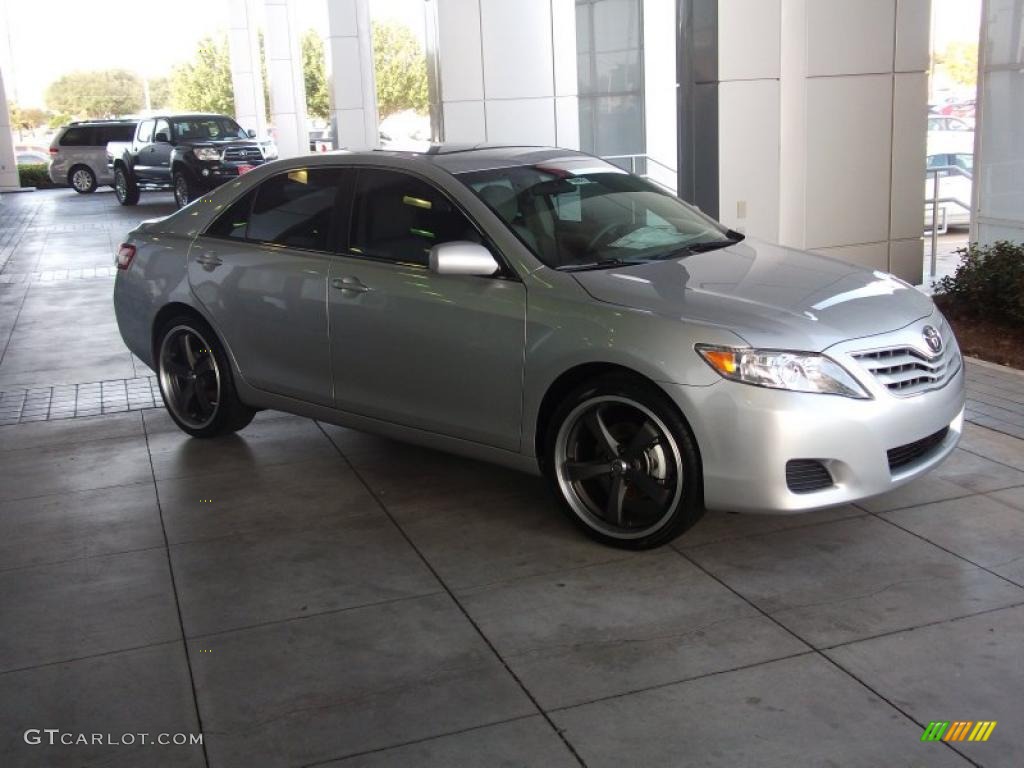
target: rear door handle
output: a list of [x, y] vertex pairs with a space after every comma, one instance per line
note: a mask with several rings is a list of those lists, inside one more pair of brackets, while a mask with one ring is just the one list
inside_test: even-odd
[[364, 293], [373, 290], [361, 282], [357, 277], [349, 276], [346, 277], [334, 278], [331, 282], [333, 288], [346, 292], [357, 293]]
[[215, 254], [211, 252], [207, 252], [201, 254], [195, 258], [196, 262], [208, 271], [211, 271], [223, 263], [221, 259]]

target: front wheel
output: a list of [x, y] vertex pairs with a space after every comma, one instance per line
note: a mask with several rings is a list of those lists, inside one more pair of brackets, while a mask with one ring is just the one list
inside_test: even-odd
[[211, 328], [198, 318], [185, 315], [173, 319], [162, 328], [157, 347], [158, 380], [162, 398], [169, 414], [181, 429], [194, 437], [205, 438], [237, 431], [248, 425], [256, 412], [240, 401], [234, 388], [229, 361]]
[[123, 166], [118, 166], [114, 172], [114, 187], [116, 196], [119, 203], [124, 206], [133, 206], [138, 203], [140, 194], [137, 183], [129, 176]]
[[546, 473], [568, 516], [593, 538], [613, 546], [631, 549], [649, 549], [669, 542], [697, 522], [704, 513], [701, 467], [697, 445], [688, 426], [665, 395], [653, 385], [628, 375], [610, 374], [576, 389], [558, 407], [548, 427], [544, 460]]
[[175, 171], [173, 178], [173, 185], [175, 202], [178, 209], [182, 208], [189, 204], [198, 195], [194, 185], [190, 180], [187, 174], [181, 171]]

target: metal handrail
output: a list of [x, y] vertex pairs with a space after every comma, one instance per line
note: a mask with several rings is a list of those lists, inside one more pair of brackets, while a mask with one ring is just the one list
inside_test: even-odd
[[[957, 166], [940, 166], [926, 170], [926, 175], [932, 178], [932, 197], [924, 200], [925, 206], [931, 205], [932, 220], [930, 230], [931, 240], [930, 277], [934, 278], [937, 271], [937, 254], [939, 227], [938, 220], [938, 213], [941, 204], [955, 204], [965, 209], [970, 215], [971, 207], [957, 198], [949, 197], [939, 198], [939, 185], [940, 173], [947, 172], [951, 175], [961, 175], [973, 181], [973, 177], [971, 173]], [[946, 219], [946, 211], [943, 206], [942, 210], [944, 231], [948, 226]]]

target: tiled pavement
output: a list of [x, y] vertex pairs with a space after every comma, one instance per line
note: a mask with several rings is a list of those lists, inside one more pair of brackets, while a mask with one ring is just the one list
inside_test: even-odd
[[[214, 441], [189, 441], [159, 409], [116, 413], [0, 426], [0, 766], [492, 766], [805, 766], [1020, 766], [1024, 748], [1024, 444], [1012, 434], [1013, 418], [999, 411], [1000, 432], [970, 423], [960, 450], [930, 477], [863, 505], [786, 518], [711, 514], [673, 546], [635, 555], [592, 544], [560, 518], [539, 479], [269, 411], [239, 435]], [[12, 285], [20, 299], [0, 306], [1, 343], [12, 340], [0, 365], [0, 390], [58, 385], [139, 377], [109, 317], [109, 278], [72, 280], [53, 292], [39, 280]], [[64, 225], [95, 215], [111, 249], [129, 221], [108, 195], [85, 200], [59, 191], [31, 204]], [[85, 734], [204, 733], [205, 746], [27, 745], [23, 733], [34, 728]], [[1019, 402], [1012, 373], [971, 368], [972, 412]], [[921, 730], [930, 720], [998, 720], [988, 743], [921, 743]], [[38, 222], [19, 241], [32, 251], [34, 227], [48, 245], [29, 258], [15, 245], [8, 262], [41, 273], [43, 256], [77, 269], [74, 239], [56, 245]]]

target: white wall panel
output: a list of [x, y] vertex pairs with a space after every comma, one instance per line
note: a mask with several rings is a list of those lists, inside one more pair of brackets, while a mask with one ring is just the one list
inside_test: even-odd
[[478, 0], [438, 0], [438, 41], [440, 52], [441, 84], [443, 99], [447, 101], [463, 101], [483, 98], [483, 73], [481, 56], [480, 13]]
[[806, 247], [817, 248], [883, 241], [888, 239], [890, 199], [891, 116], [892, 75], [818, 78], [807, 80], [806, 197]]
[[807, 27], [808, 75], [813, 76], [885, 72], [892, 71], [895, 16], [895, 0], [807, 0]]
[[488, 141], [543, 145], [555, 145], [556, 139], [554, 98], [549, 98], [529, 99], [489, 100], [485, 103]]
[[911, 239], [891, 241], [889, 245], [889, 262], [888, 271], [915, 285], [923, 283], [923, 264], [924, 244], [922, 238], [920, 236]]
[[721, 83], [719, 90], [719, 217], [722, 222], [739, 231], [774, 242], [779, 240], [779, 157], [780, 147], [779, 82], [775, 80], [753, 80]]
[[647, 173], [661, 183], [675, 190], [677, 184], [678, 156], [678, 112], [675, 62], [676, 50], [675, 0], [644, 0], [643, 6], [645, 143], [647, 155], [657, 162], [649, 165]]
[[557, 146], [569, 149], [579, 149], [580, 143], [579, 110], [578, 98], [574, 96], [563, 96], [555, 98], [556, 137], [555, 142]]
[[552, 50], [550, 0], [480, 0], [483, 50], [485, 92], [488, 99], [524, 98], [554, 95], [554, 76], [552, 58]]
[[781, 0], [718, 0], [719, 80], [779, 78]]
[[553, 45], [554, 84], [556, 96], [575, 96], [578, 92], [576, 42], [576, 17], [574, 0], [551, 0], [551, 34]]
[[982, 32], [985, 37], [985, 59], [989, 67], [1024, 65], [1024, 45], [1019, 41], [1024, 40], [1024, 10], [1021, 0], [987, 0], [984, 9], [985, 15], [982, 21]]
[[896, 72], [915, 71], [926, 71], [930, 65], [929, 45], [931, 21], [931, 0], [897, 0], [896, 33]]
[[449, 142], [482, 142], [487, 140], [487, 134], [483, 101], [464, 101], [462, 102], [445, 102], [443, 107], [444, 117], [445, 140]]
[[927, 102], [927, 74], [923, 72], [910, 73], [899, 73], [894, 76], [895, 86], [893, 102], [892, 169], [892, 195], [890, 233], [892, 239], [919, 237], [921, 233], [924, 199], [922, 180], [925, 176], [926, 138], [926, 116], [921, 106]]

